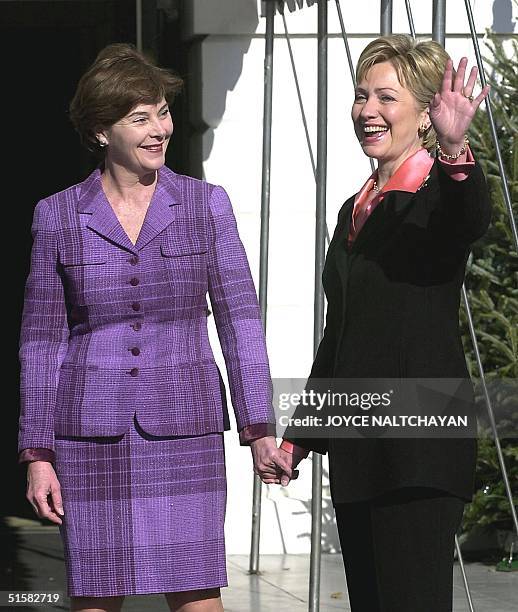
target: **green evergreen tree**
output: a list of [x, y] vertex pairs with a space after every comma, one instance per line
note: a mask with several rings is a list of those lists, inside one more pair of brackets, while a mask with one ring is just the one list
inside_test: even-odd
[[[491, 226], [485, 236], [473, 246], [471, 263], [466, 280], [466, 285], [481, 358], [496, 412], [504, 455], [514, 498], [514, 503], [518, 505], [518, 402], [516, 382], [518, 378], [518, 256], [512, 235], [508, 208], [505, 203], [501, 174], [486, 112], [479, 112], [472, 123], [469, 136], [474, 155], [481, 165], [487, 178], [493, 209]], [[491, 69], [490, 76], [492, 109], [512, 203], [513, 217], [517, 219], [518, 203], [518, 43], [515, 39], [504, 43], [496, 36], [489, 34], [487, 43], [491, 56], [484, 61]], [[477, 526], [512, 530], [513, 526], [509, 504], [505, 491], [492, 435], [486, 426], [480, 437], [474, 500], [466, 509], [463, 530], [468, 531]], [[466, 312], [461, 310], [463, 340], [471, 376], [475, 380], [480, 378], [467, 321]], [[482, 395], [476, 399], [480, 416], [485, 414], [485, 400]], [[510, 385], [505, 386], [501, 383], [503, 378], [510, 379]]]

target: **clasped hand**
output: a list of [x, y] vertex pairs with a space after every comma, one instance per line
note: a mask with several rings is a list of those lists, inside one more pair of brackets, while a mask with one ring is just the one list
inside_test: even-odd
[[284, 486], [288, 485], [290, 481], [298, 478], [298, 471], [295, 469], [302, 457], [287, 452], [277, 446], [275, 437], [271, 436], [267, 436], [251, 442], [251, 447], [254, 466], [254, 472], [259, 475], [262, 481], [266, 484], [280, 484]]

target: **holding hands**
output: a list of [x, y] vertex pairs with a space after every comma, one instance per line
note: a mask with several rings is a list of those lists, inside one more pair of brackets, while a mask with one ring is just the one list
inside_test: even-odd
[[451, 59], [447, 61], [440, 91], [435, 94], [429, 105], [429, 114], [430, 120], [435, 130], [442, 149], [446, 154], [456, 154], [464, 144], [464, 137], [475, 114], [482, 101], [486, 98], [491, 87], [487, 84], [475, 99], [472, 94], [475, 86], [478, 70], [476, 66], [472, 67], [466, 84], [464, 84], [466, 69], [468, 61], [466, 57], [462, 57], [455, 75], [453, 73], [453, 63]]
[[284, 486], [288, 485], [290, 481], [298, 478], [298, 472], [295, 468], [303, 457], [296, 454], [289, 453], [282, 449], [277, 447], [276, 440], [274, 436], [267, 436], [251, 442], [251, 447], [254, 465], [254, 472], [259, 475], [262, 481], [266, 484], [280, 484]]

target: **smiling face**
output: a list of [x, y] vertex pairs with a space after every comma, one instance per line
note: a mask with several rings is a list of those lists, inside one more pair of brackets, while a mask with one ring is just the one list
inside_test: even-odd
[[97, 135], [98, 141], [107, 143], [106, 154], [106, 161], [139, 176], [154, 172], [165, 164], [165, 153], [174, 128], [166, 100], [162, 99], [158, 104], [139, 104], [130, 111], [127, 115], [110, 127]]
[[358, 84], [355, 91], [355, 98], [352, 109], [352, 117], [356, 134], [364, 151], [367, 156], [377, 159], [380, 164], [389, 164], [396, 168], [408, 157], [418, 150], [423, 145], [418, 131], [421, 126], [428, 126], [430, 122], [426, 110], [419, 111], [416, 100], [412, 93], [399, 82], [396, 71], [391, 63], [387, 61], [373, 65]]

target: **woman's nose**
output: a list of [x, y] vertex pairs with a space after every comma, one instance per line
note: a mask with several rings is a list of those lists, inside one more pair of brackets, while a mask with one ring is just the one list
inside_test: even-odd
[[378, 107], [377, 100], [372, 96], [367, 98], [362, 106], [362, 109], [359, 115], [363, 118], [370, 118], [374, 117], [378, 115]]
[[151, 135], [157, 137], [165, 138], [167, 131], [163, 121], [157, 116], [152, 122], [151, 131]]

